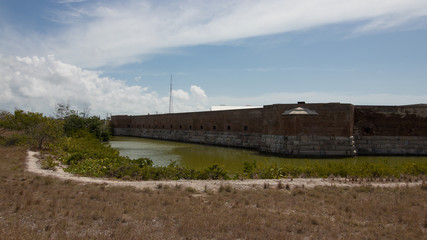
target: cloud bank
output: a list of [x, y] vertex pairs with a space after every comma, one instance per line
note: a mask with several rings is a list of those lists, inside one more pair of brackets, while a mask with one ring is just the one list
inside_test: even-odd
[[[56, 60], [53, 56], [43, 57], [16, 57], [0, 55], [0, 75], [2, 79], [0, 83], [0, 110], [12, 111], [16, 108], [44, 113], [48, 115], [53, 114], [58, 103], [70, 103], [74, 108], [82, 110], [85, 106], [89, 106], [92, 114], [103, 116], [107, 114], [133, 114], [162, 113], [168, 112], [169, 96], [162, 96], [141, 86], [129, 86], [121, 81], [100, 76], [100, 72], [85, 70], [73, 65]], [[205, 110], [209, 110], [209, 106], [207, 96], [199, 86], [191, 86], [188, 92], [181, 89], [174, 90], [174, 112]]]
[[[207, 1], [203, 0], [163, 1], [147, 1], [124, 0], [122, 1], [61, 1], [67, 10], [52, 13], [51, 19], [60, 25], [59, 30], [49, 31], [45, 34], [35, 32], [29, 37], [22, 36], [9, 25], [1, 24], [0, 43], [0, 52], [13, 55], [9, 50], [25, 55], [43, 56], [53, 54], [62, 61], [86, 68], [94, 68], [107, 65], [119, 65], [139, 61], [146, 56], [163, 52], [176, 47], [224, 43], [234, 40], [307, 29], [331, 24], [356, 23], [354, 34], [397, 28], [406, 24], [420, 21], [426, 28], [424, 19], [427, 15], [427, 0], [391, 0], [383, 1], [361, 0], [322, 0], [229, 0]], [[26, 35], [30, 30], [24, 28]]]

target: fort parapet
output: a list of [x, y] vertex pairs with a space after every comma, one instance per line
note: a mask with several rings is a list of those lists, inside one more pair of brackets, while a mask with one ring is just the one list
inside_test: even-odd
[[304, 104], [281, 104], [267, 105], [262, 108], [216, 111], [131, 116], [125, 115], [112, 116], [111, 123], [114, 135], [121, 136], [130, 136], [179, 141], [206, 144], [255, 149], [264, 152], [290, 156], [329, 157], [364, 155], [427, 155], [427, 105], [387, 106], [355, 106], [351, 104], [332, 103], [316, 104]]

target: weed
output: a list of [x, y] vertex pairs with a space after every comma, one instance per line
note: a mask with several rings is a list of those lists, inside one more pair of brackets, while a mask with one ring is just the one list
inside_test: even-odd
[[145, 193], [151, 193], [154, 191], [151, 189], [152, 188], [146, 187], [142, 189], [142, 192]]
[[191, 187], [186, 187], [185, 190], [186, 191], [190, 193], [196, 193], [197, 191], [195, 188]]
[[231, 185], [230, 184], [226, 184], [226, 185], [221, 184], [219, 190], [219, 192], [232, 192], [233, 189]]
[[412, 176], [415, 177], [427, 174], [427, 162], [413, 162], [405, 161], [392, 165], [385, 161], [372, 162], [364, 161], [320, 162], [308, 162], [304, 165], [298, 166], [291, 164], [285, 164], [281, 166], [271, 165], [273, 166], [265, 166], [254, 161], [251, 163], [245, 162], [243, 171], [246, 177], [250, 178], [277, 179], [290, 177], [292, 182], [292, 177], [320, 177], [324, 178], [331, 177], [348, 177], [353, 180], [359, 178], [384, 178], [388, 180], [395, 177], [402, 176], [409, 176], [409, 178], [412, 182]]
[[311, 220], [311, 224], [314, 225], [319, 225], [319, 223], [316, 219], [312, 218]]

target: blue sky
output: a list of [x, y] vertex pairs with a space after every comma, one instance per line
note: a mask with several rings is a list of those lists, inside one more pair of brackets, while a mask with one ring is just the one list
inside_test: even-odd
[[139, 1], [133, 0], [111, 1], [58, 0], [28, 1], [18, 0], [0, 0], [0, 109], [11, 110], [18, 108], [52, 114], [56, 104], [68, 102], [77, 108], [89, 106], [93, 114], [143, 114], [157, 112], [167, 112], [170, 75], [174, 78], [174, 112], [209, 110], [210, 105], [265, 105], [277, 103], [310, 102], [346, 102], [356, 104], [378, 104], [393, 105], [427, 103], [427, 1], [415, 0], [374, 1], [302, 0], [235, 0]]

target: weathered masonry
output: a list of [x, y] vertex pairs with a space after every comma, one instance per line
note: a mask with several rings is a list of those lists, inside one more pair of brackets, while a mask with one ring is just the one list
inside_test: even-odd
[[123, 136], [132, 136], [207, 144], [256, 149], [263, 152], [272, 153], [289, 156], [311, 156], [315, 157], [369, 155], [427, 155], [427, 104], [400, 106], [355, 106], [351, 104], [330, 103], [320, 104], [302, 104], [282, 104], [268, 105], [261, 108], [234, 110], [182, 113], [133, 116], [122, 115], [112, 116], [111, 122], [114, 135]]

